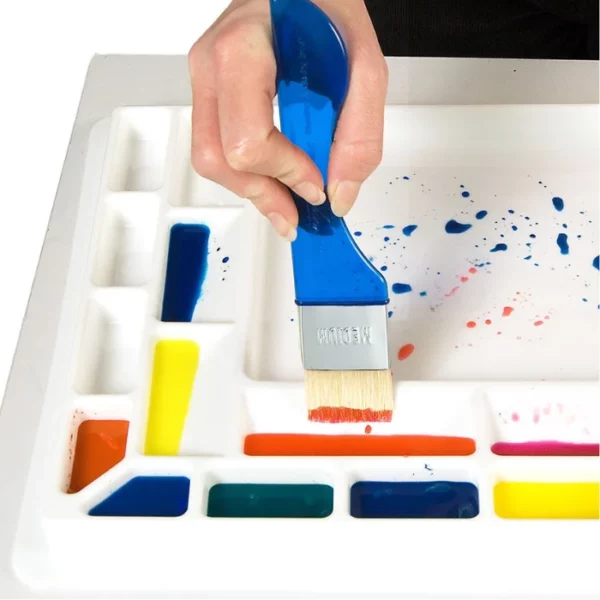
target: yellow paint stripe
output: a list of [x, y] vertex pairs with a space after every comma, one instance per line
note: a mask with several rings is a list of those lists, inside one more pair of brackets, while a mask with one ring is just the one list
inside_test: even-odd
[[170, 456], [178, 455], [199, 362], [200, 348], [195, 342], [184, 340], [160, 340], [155, 347], [151, 393], [145, 443], [145, 455]]
[[500, 517], [508, 519], [596, 519], [600, 518], [599, 501], [600, 484], [591, 482], [581, 483], [520, 482], [501, 482], [494, 487], [494, 501], [496, 514]]

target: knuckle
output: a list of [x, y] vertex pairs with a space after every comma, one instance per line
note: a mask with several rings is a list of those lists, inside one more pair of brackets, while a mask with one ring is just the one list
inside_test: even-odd
[[378, 139], [372, 140], [361, 140], [346, 144], [345, 151], [347, 158], [358, 166], [370, 172], [376, 168], [381, 162], [383, 154], [383, 145], [382, 140]]
[[218, 151], [212, 147], [207, 145], [205, 146], [197, 146], [192, 149], [192, 165], [195, 171], [201, 176], [207, 179], [214, 180], [221, 171], [222, 161]]
[[367, 89], [374, 89], [379, 90], [387, 88], [389, 77], [389, 70], [386, 60], [380, 52], [375, 53], [368, 51], [357, 55], [354, 64], [354, 70], [360, 81]]
[[227, 162], [232, 169], [244, 172], [251, 171], [257, 166], [263, 155], [264, 144], [264, 140], [245, 139], [240, 142], [234, 144], [232, 148], [225, 152], [225, 157]]
[[239, 54], [243, 47], [244, 41], [249, 34], [248, 29], [250, 25], [241, 21], [234, 21], [226, 26], [222, 27], [215, 36], [213, 47], [213, 56], [217, 64], [226, 64]]

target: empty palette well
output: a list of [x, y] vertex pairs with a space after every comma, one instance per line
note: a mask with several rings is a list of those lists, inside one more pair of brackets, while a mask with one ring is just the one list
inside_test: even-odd
[[187, 340], [160, 340], [155, 346], [151, 389], [144, 451], [146, 455], [171, 456], [178, 454], [199, 363], [200, 349], [195, 342]]
[[451, 519], [472, 518], [479, 514], [479, 504], [478, 489], [473, 483], [448, 481], [359, 481], [352, 486], [350, 496], [351, 515], [356, 518], [368, 519], [383, 518], [392, 519], [409, 518], [413, 519], [426, 518]]
[[593, 482], [517, 482], [503, 481], [496, 484], [494, 488], [494, 498], [495, 512], [499, 517], [507, 519], [599, 519], [600, 498], [599, 494], [600, 484]]
[[129, 425], [129, 421], [119, 420], [86, 420], [79, 425], [74, 453], [72, 470], [68, 487], [68, 493], [77, 493], [122, 461], [125, 456]]
[[290, 484], [220, 483], [212, 486], [209, 492], [207, 513], [208, 517], [235, 518], [324, 518], [330, 515], [333, 509], [333, 488], [327, 485], [317, 484]]
[[98, 517], [177, 517], [182, 515], [188, 510], [190, 481], [187, 477], [179, 476], [138, 476], [131, 479], [90, 510], [88, 515]]

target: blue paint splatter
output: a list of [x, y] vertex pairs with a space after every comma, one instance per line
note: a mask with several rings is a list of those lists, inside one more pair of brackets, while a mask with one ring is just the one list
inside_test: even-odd
[[388, 267], [384, 265], [384, 266], [381, 267], [381, 271], [385, 271], [384, 272], [388, 270]]
[[588, 302], [588, 299], [586, 298], [582, 298], [582, 301], [586, 303]]
[[463, 191], [462, 194], [461, 194], [463, 198], [468, 198], [470, 197], [470, 193], [467, 191]]
[[392, 289], [393, 293], [400, 295], [400, 294], [404, 294], [408, 293], [412, 291], [412, 289], [411, 285], [403, 283], [395, 283], [392, 285]]
[[409, 225], [405, 227], [404, 227], [402, 231], [405, 236], [410, 237], [412, 233], [416, 230], [418, 226], [416, 225]]
[[600, 270], [600, 255], [594, 258], [592, 264], [597, 270]]
[[513, 214], [516, 212], [512, 209], [509, 209], [508, 212], [509, 214]]
[[395, 227], [394, 225], [388, 224], [383, 226], [383, 229], [394, 229]]
[[384, 236], [384, 242], [389, 242], [390, 238], [391, 237], [386, 236], [385, 238]]
[[492, 249], [489, 251], [494, 253], [500, 251], [506, 251], [508, 247], [507, 245], [503, 243], [499, 243]]
[[404, 176], [403, 178], [404, 180], [408, 180], [411, 179], [407, 176]]
[[568, 227], [566, 223], [563, 223], [562, 227], [565, 229], [569, 228]]
[[530, 217], [528, 216], [523, 217], [526, 219], [524, 220], [530, 220]]
[[362, 236], [362, 232], [360, 231], [355, 231], [354, 234], [357, 238], [358, 237]]
[[388, 314], [388, 318], [391, 318], [393, 315], [393, 311], [389, 311]]
[[222, 263], [226, 264], [229, 262], [230, 258], [227, 256], [222, 259]]
[[513, 231], [517, 231], [518, 229], [519, 228], [515, 225], [511, 225], [513, 226], [511, 227]]
[[524, 256], [524, 260], [531, 260], [532, 256], [530, 255], [525, 257]]
[[536, 237], [536, 235], [534, 234], [530, 234], [529, 237], [533, 239], [537, 238]]
[[427, 464], [424, 465], [425, 470], [430, 471], [428, 472], [433, 472], [433, 469]]
[[463, 190], [465, 186], [464, 185], [464, 184], [460, 184], [460, 188], [463, 188]]
[[562, 198], [558, 197], [555, 197], [551, 199], [555, 209], [560, 212], [564, 209], [564, 202]]
[[486, 210], [482, 210], [478, 212], [477, 212], [475, 216], [477, 220], [481, 220], [487, 216], [488, 212]]
[[562, 255], [568, 255], [569, 253], [568, 238], [567, 234], [562, 233], [558, 235], [557, 240], [556, 242], [560, 249]]
[[460, 234], [465, 232], [473, 226], [470, 224], [464, 224], [460, 223], [455, 220], [451, 220], [446, 223], [445, 228], [446, 233], [451, 234]]
[[419, 295], [422, 297], [423, 297], [427, 296], [427, 292], [425, 291], [421, 291]]

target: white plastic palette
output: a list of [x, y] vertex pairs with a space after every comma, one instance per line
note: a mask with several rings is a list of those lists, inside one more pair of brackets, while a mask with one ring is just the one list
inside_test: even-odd
[[[564, 593], [572, 597], [599, 590], [593, 551], [585, 550], [600, 533], [598, 519], [505, 519], [495, 513], [493, 490], [497, 482], [597, 483], [600, 461], [594, 456], [499, 456], [491, 450], [494, 443], [557, 442], [590, 446], [600, 442], [598, 272], [591, 264], [599, 249], [597, 105], [542, 103], [514, 83], [516, 105], [464, 99], [451, 107], [432, 89], [426, 106], [404, 106], [393, 81], [386, 116], [385, 156], [381, 167], [365, 186], [348, 222], [364, 251], [385, 274], [389, 284], [408, 284], [411, 292], [391, 295], [390, 343], [397, 404], [390, 424], [329, 425], [309, 423], [306, 416], [289, 246], [278, 239], [250, 205], [194, 173], [190, 165], [190, 115], [182, 62], [149, 64], [147, 59], [124, 58], [92, 68], [65, 171], [75, 209], [55, 225], [57, 238], [73, 244], [52, 266], [52, 249], [45, 245], [32, 302], [43, 313], [43, 293], [47, 294], [49, 328], [28, 361], [39, 360], [48, 384], [37, 384], [21, 360], [36, 334], [26, 322], [0, 424], [2, 456], [14, 447], [14, 464], [0, 462], [3, 480], [16, 482], [3, 503], [0, 593], [8, 597], [73, 597], [98, 595], [220, 597], [235, 596], [434, 595]], [[149, 456], [144, 453], [156, 342], [183, 339], [197, 343], [201, 354], [177, 456]], [[468, 482], [478, 488], [477, 514], [471, 518], [362, 519], [351, 516], [351, 487], [360, 482]], [[245, 440], [261, 434], [351, 435], [362, 441], [382, 436], [431, 436], [474, 441], [474, 451], [415, 456], [248, 456]], [[319, 484], [333, 488], [332, 510], [324, 519], [208, 517], [209, 491], [220, 483]], [[210, 232], [207, 274], [190, 322], [161, 322], [170, 228], [179, 223], [208, 225]], [[88, 512], [139, 475], [189, 479], [181, 515], [170, 517], [90, 516]], [[80, 423], [100, 420], [123, 421], [128, 427], [124, 459], [76, 493], [67, 493]], [[402, 82], [407, 64], [422, 70], [424, 81], [451, 68], [477, 77], [484, 65], [468, 62], [392, 62], [392, 78]], [[511, 71], [514, 63], [547, 84], [557, 73], [539, 72], [537, 64], [501, 62], [484, 68]], [[161, 92], [174, 70], [181, 78], [168, 99]], [[450, 219], [472, 226], [462, 234], [445, 233]], [[120, 86], [122, 91], [90, 101], [95, 90]], [[568, 234], [569, 254], [562, 254], [556, 238]], [[82, 144], [88, 144], [83, 164], [74, 158]], [[565, 209], [557, 211], [551, 200], [562, 197]], [[19, 423], [28, 423], [17, 442]]]

